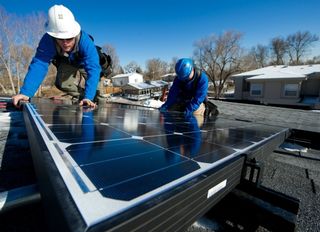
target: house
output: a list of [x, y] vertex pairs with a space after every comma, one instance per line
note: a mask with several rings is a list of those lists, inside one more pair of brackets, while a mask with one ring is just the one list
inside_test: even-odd
[[161, 78], [161, 80], [168, 82], [173, 82], [174, 78], [177, 76], [176, 73], [170, 73], [163, 75], [159, 78]]
[[232, 76], [235, 85], [234, 100], [242, 100], [257, 101], [264, 104], [289, 105], [300, 106], [307, 106], [316, 109], [320, 108], [320, 64], [310, 65], [288, 66], [284, 65], [270, 66], [238, 74]]
[[130, 83], [136, 83], [143, 82], [143, 75], [138, 73], [128, 73], [126, 74], [119, 74], [115, 76], [111, 77], [112, 83], [114, 87], [121, 87], [126, 85]]
[[167, 87], [168, 83], [164, 81], [159, 80], [157, 81], [144, 82], [136, 83], [130, 83], [123, 87], [123, 94], [125, 98], [132, 100], [142, 100], [152, 98], [160, 97], [162, 94], [162, 90], [166, 85]]

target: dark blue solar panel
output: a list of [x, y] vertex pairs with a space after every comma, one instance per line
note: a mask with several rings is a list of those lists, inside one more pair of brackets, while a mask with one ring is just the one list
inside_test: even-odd
[[[81, 168], [90, 179], [97, 189], [107, 189], [113, 186], [120, 185], [126, 183], [128, 187], [132, 181], [136, 181], [138, 179], [144, 179], [149, 176], [153, 176], [154, 180], [152, 184], [153, 187], [158, 187], [175, 179], [172, 178], [180, 177], [189, 173], [199, 168], [198, 164], [183, 157], [169, 151], [160, 149], [154, 151], [137, 154], [132, 154], [128, 156], [122, 156], [115, 158], [81, 165]], [[160, 171], [171, 167], [178, 173], [172, 176], [162, 176]], [[137, 196], [133, 193], [137, 191], [127, 187], [126, 191], [132, 198]], [[126, 146], [128, 150], [132, 149], [131, 144], [127, 144]], [[145, 186], [144, 189], [149, 191], [151, 187]], [[114, 197], [118, 200], [122, 198]], [[185, 164], [187, 161], [188, 165]]]
[[[167, 166], [166, 168], [159, 169], [142, 176], [138, 176], [127, 181], [121, 182], [104, 188], [100, 190], [101, 194], [106, 197], [124, 200], [130, 200], [153, 190], [179, 178], [183, 177], [199, 168], [198, 164], [190, 160], [185, 160], [182, 162], [174, 162], [174, 165]], [[183, 160], [183, 158], [176, 156], [172, 156], [173, 159]]]
[[55, 126], [55, 125], [49, 127], [53, 132], [54, 134], [61, 142], [72, 143], [88, 142], [104, 140], [109, 140], [129, 138], [132, 136], [127, 133], [109, 126], [96, 124], [89, 125], [83, 124], [85, 125], [59, 125]]
[[167, 149], [182, 156], [187, 157], [193, 159], [204, 154], [212, 152], [219, 150], [224, 150], [225, 154], [229, 155], [235, 152], [233, 149], [229, 149], [225, 147], [213, 143], [209, 143], [201, 139], [201, 132], [197, 133], [191, 133], [187, 136], [181, 135], [171, 135], [154, 137], [150, 137], [144, 138], [145, 140], [158, 145]]
[[131, 139], [118, 140], [105, 142], [93, 143], [89, 143], [73, 145], [68, 147], [67, 150], [71, 155], [73, 159], [77, 162], [78, 165], [101, 162], [102, 161], [108, 161], [130, 156], [133, 156], [139, 154], [147, 153], [153, 151], [160, 150], [161, 148], [157, 146], [144, 142], [140, 140]]
[[66, 150], [74, 163], [90, 181], [96, 189], [90, 191], [98, 191], [105, 197], [123, 200], [131, 200], [187, 175], [201, 168], [201, 164], [212, 164], [235, 153], [240, 149], [247, 148], [279, 131], [279, 129], [250, 123], [220, 118], [206, 121], [200, 118], [192, 117], [185, 118], [182, 114], [172, 113], [161, 114], [158, 110], [152, 110], [140, 107], [112, 104], [92, 110], [75, 105], [49, 104], [35, 104], [36, 110], [59, 142], [63, 142]]

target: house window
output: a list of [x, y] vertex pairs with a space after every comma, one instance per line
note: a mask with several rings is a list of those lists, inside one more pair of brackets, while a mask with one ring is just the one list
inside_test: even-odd
[[245, 92], [248, 92], [250, 89], [250, 82], [249, 82], [244, 79], [243, 82], [243, 86], [242, 84], [243, 89], [241, 89]]
[[299, 85], [297, 84], [285, 84], [284, 87], [284, 96], [287, 97], [296, 97], [298, 94]]
[[262, 96], [262, 86], [263, 88], [262, 84], [251, 84], [250, 88], [250, 92], [251, 96]]

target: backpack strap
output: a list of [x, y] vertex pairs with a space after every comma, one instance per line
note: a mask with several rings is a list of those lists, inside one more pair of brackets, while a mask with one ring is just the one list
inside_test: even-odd
[[201, 70], [199, 70], [196, 66], [194, 69], [195, 75], [194, 73], [194, 78], [195, 78], [193, 82], [193, 89], [195, 90], [197, 88], [200, 78], [201, 74]]

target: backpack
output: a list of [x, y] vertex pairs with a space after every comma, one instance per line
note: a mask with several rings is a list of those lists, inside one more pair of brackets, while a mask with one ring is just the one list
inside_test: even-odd
[[99, 57], [99, 61], [101, 68], [101, 70], [100, 77], [105, 76], [103, 77], [108, 77], [112, 72], [112, 60], [111, 56], [103, 52], [101, 47], [96, 45], [96, 47]]
[[[100, 77], [104, 76], [105, 77], [109, 76], [112, 72], [112, 60], [110, 55], [108, 55], [102, 51], [102, 47], [95, 45], [96, 48], [98, 53], [100, 66], [101, 66], [101, 70]], [[89, 36], [94, 43], [94, 39], [93, 36], [89, 34]]]

